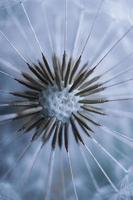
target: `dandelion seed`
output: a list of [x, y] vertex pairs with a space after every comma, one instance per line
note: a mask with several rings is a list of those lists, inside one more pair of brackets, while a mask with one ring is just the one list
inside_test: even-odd
[[[103, 21], [103, 29], [108, 35], [113, 26], [106, 23], [111, 19], [104, 20], [107, 17], [103, 8], [106, 3], [104, 0], [96, 1], [96, 9], [92, 16], [91, 10], [86, 10], [81, 2], [77, 3], [71, 0], [58, 1], [58, 5], [60, 9], [61, 16], [56, 9], [57, 5], [56, 1], [51, 2], [38, 2], [33, 0], [33, 4], [28, 1], [23, 1], [18, 0], [10, 9], [5, 3], [5, 8], [13, 21], [12, 27], [16, 27], [18, 34], [15, 39], [12, 39], [12, 34], [9, 34], [6, 27], [0, 27], [0, 34], [2, 39], [5, 43], [7, 48], [12, 49], [14, 57], [18, 59], [15, 63], [10, 63], [9, 59], [1, 58], [0, 61], [3, 67], [0, 67], [0, 75], [12, 83], [7, 92], [4, 87], [0, 89], [0, 95], [6, 97], [0, 100], [0, 107], [1, 111], [0, 118], [0, 125], [4, 125], [8, 123], [18, 125], [17, 133], [20, 138], [24, 135], [29, 136], [30, 140], [17, 158], [15, 164], [2, 176], [3, 180], [7, 179], [17, 167], [19, 162], [25, 160], [26, 155], [30, 152], [33, 145], [37, 144], [37, 149], [31, 159], [25, 178], [24, 183], [29, 180], [31, 173], [43, 150], [47, 149], [50, 153], [48, 160], [48, 166], [45, 184], [45, 191], [43, 191], [43, 199], [47, 200], [51, 199], [52, 187], [55, 171], [56, 159], [57, 151], [64, 153], [67, 158], [72, 189], [75, 200], [81, 199], [75, 179], [76, 173], [72, 153], [73, 147], [75, 144], [81, 154], [81, 158], [86, 168], [88, 174], [94, 187], [94, 193], [98, 193], [93, 198], [109, 199], [110, 189], [111, 191], [111, 198], [120, 196], [120, 190], [118, 186], [118, 182], [115, 178], [112, 172], [118, 167], [122, 174], [129, 176], [128, 167], [115, 155], [110, 146], [115, 144], [117, 140], [121, 142], [122, 147], [128, 146], [132, 147], [133, 138], [126, 134], [107, 125], [116, 120], [106, 122], [111, 116], [120, 115], [132, 119], [131, 113], [115, 109], [119, 103], [122, 105], [133, 100], [132, 95], [128, 95], [123, 85], [131, 86], [133, 79], [130, 75], [133, 71], [132, 66], [122, 70], [118, 69], [122, 64], [132, 56], [132, 52], [125, 53], [124, 58], [116, 62], [109, 65], [113, 59], [111, 56], [120, 52], [122, 43], [129, 37], [133, 30], [133, 24], [128, 27], [124, 26], [125, 30], [119, 35], [105, 48], [101, 54], [96, 49], [96, 58], [90, 50], [94, 51], [96, 46], [95, 37], [97, 37], [97, 30], [100, 36], [101, 34], [98, 27], [99, 20]], [[66, 179], [63, 161], [61, 161], [62, 190], [64, 199], [67, 198], [65, 179]], [[105, 185], [109, 184], [111, 189], [106, 187], [100, 188], [100, 184], [96, 177], [98, 173], [104, 177], [100, 182]], [[73, 23], [71, 18], [75, 18], [71, 11], [78, 13], [79, 19]], [[36, 23], [36, 18], [31, 6], [39, 12], [37, 13], [40, 24]], [[75, 34], [72, 34], [71, 27], [77, 23]], [[21, 47], [18, 42], [21, 37], [25, 40]], [[39, 34], [39, 30], [44, 24], [43, 35]], [[81, 30], [83, 21], [85, 21], [85, 29]], [[124, 92], [119, 94], [119, 87]], [[57, 32], [53, 36], [54, 30], [54, 26]], [[110, 162], [113, 169], [109, 170]], [[115, 138], [115, 143], [109, 142]], [[56, 39], [56, 34], [59, 40], [57, 43]], [[51, 16], [48, 14], [52, 7], [52, 12], [50, 11]], [[18, 12], [12, 12], [17, 8]], [[88, 21], [91, 15], [92, 21]], [[105, 41], [101, 41], [101, 47]], [[22, 48], [26, 45], [26, 51]], [[33, 50], [35, 57], [31, 55]], [[100, 159], [100, 155], [103, 155], [103, 159]], [[109, 165], [105, 168], [105, 162]], [[70, 40], [74, 37], [74, 42]], [[105, 35], [104, 37], [106, 43], [107, 43]], [[121, 151], [118, 145], [118, 151]], [[117, 96], [115, 91], [117, 88]], [[71, 43], [71, 48], [68, 44]]]

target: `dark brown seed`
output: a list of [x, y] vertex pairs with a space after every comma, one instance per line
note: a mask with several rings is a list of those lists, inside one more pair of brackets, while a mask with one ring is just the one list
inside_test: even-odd
[[64, 79], [64, 73], [66, 69], [66, 54], [65, 50], [63, 56], [62, 60], [61, 73], [62, 82]]
[[90, 92], [102, 86], [102, 84], [97, 84], [99, 83], [95, 84], [91, 86], [90, 86], [87, 88], [82, 90], [75, 94], [77, 95], [75, 96], [82, 95], [85, 93]]
[[55, 130], [52, 141], [52, 148], [55, 149], [57, 143], [57, 139], [60, 131], [61, 123], [62, 122], [58, 121], [56, 126]]
[[51, 136], [57, 123], [56, 120], [55, 116], [54, 118], [51, 118], [48, 126], [44, 134], [43, 135], [43, 143], [45, 144]]
[[42, 63], [39, 61], [38, 63], [40, 67], [42, 70], [43, 75], [46, 77], [46, 81], [47, 79], [52, 86], [54, 83], [52, 78], [47, 71]]
[[64, 142], [66, 151], [68, 152], [68, 136], [69, 138], [68, 133], [68, 123], [65, 123], [64, 126]]
[[35, 127], [43, 121], [43, 118], [39, 118], [41, 117], [34, 119], [34, 121], [30, 121], [28, 125], [27, 126], [26, 128], [25, 126], [25, 132], [24, 130], [25, 133], [30, 131], [34, 128], [37, 128]]
[[71, 116], [70, 121], [71, 125], [73, 134], [74, 134], [75, 139], [77, 143], [81, 142], [83, 145], [84, 143], [80, 135], [75, 123], [73, 118]]
[[48, 72], [52, 79], [54, 80], [54, 78], [49, 65], [43, 53], [42, 54], [43, 61]]
[[97, 76], [93, 78], [81, 85], [78, 89], [80, 90], [87, 89], [85, 88], [91, 85], [91, 84], [99, 80], [101, 76]]
[[97, 93], [99, 93], [105, 90], [107, 88], [103, 87], [102, 87], [95, 89], [87, 92], [79, 96], [83, 97], [93, 95]]
[[79, 124], [81, 124], [87, 129], [91, 132], [93, 132], [93, 131], [81, 117], [76, 114], [73, 114], [73, 115]]
[[39, 137], [43, 136], [50, 122], [50, 118], [46, 118], [48, 119], [43, 119], [43, 120], [38, 126], [37, 124], [37, 129], [35, 133], [34, 133], [32, 137], [32, 141], [34, 141], [38, 139]]
[[38, 99], [38, 91], [37, 93], [33, 93], [33, 94], [28, 91], [23, 91], [25, 92], [11, 92], [9, 93], [15, 96], [27, 99], [31, 100], [35, 100]]
[[41, 91], [42, 89], [39, 87], [34, 85], [29, 82], [23, 80], [15, 79], [16, 81], [25, 86], [33, 90], [37, 91]]
[[21, 118], [27, 116], [37, 113], [41, 113], [40, 112], [42, 109], [42, 107], [40, 106], [36, 107], [34, 107], [32, 108], [26, 109], [17, 113], [16, 116], [15, 120], [17, 118]]
[[100, 126], [100, 124], [91, 119], [87, 116], [83, 114], [79, 111], [78, 113], [82, 118], [87, 120], [89, 122], [93, 124], [93, 125]]
[[104, 98], [100, 98], [98, 99], [91, 99], [93, 100], [88, 99], [80, 100], [79, 103], [86, 104], [99, 104], [108, 102], [110, 101]]
[[58, 137], [58, 144], [60, 148], [62, 147], [62, 143], [63, 131], [63, 127], [62, 122], [60, 128], [60, 129]]
[[69, 90], [69, 92], [71, 92], [75, 89], [78, 88], [79, 84], [80, 85], [85, 74], [85, 72], [82, 73], [77, 77]]
[[55, 81], [60, 91], [62, 89], [61, 82], [61, 73], [59, 64], [58, 59], [55, 54], [54, 56], [53, 54], [53, 65], [55, 76]]
[[81, 56], [80, 56], [74, 65], [70, 74], [70, 77], [69, 84], [71, 84], [74, 78], [74, 76], [79, 67], [81, 60]]
[[26, 106], [31, 107], [35, 107], [39, 105], [39, 102], [37, 101], [12, 101], [14, 102], [9, 102], [8, 104], [9, 106], [18, 107], [28, 107]]
[[101, 115], [106, 115], [103, 110], [99, 109], [96, 107], [88, 106], [90, 107], [82, 106], [81, 107], [81, 108], [89, 112], [90, 112]]
[[69, 78], [70, 72], [72, 65], [72, 58], [70, 57], [66, 70], [64, 80], [64, 87], [68, 87], [67, 86], [69, 82]]
[[43, 89], [45, 85], [46, 88], [46, 84], [44, 85], [39, 81], [35, 79], [28, 74], [24, 72], [23, 71], [22, 75], [25, 79], [34, 84]]

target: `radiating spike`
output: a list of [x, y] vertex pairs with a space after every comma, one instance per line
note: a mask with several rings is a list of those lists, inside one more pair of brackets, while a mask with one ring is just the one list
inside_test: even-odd
[[46, 86], [48, 83], [42, 74], [41, 75], [37, 68], [37, 65], [33, 64], [34, 66], [33, 68], [32, 66], [28, 64], [28, 66], [31, 71], [39, 80], [40, 81], [44, 83]]
[[12, 106], [8, 103], [1, 103], [0, 101], [0, 108], [3, 108], [5, 107]]
[[46, 74], [45, 76], [41, 68], [39, 68], [41, 67], [36, 64], [34, 64], [34, 66], [36, 70], [39, 74], [42, 79], [42, 83], [43, 81], [47, 86], [49, 83], [49, 82], [46, 76]]
[[101, 115], [106, 115], [106, 114], [103, 110], [99, 110], [97, 107], [93, 107], [89, 106], [90, 107], [82, 106], [81, 107], [82, 109], [87, 111], [90, 112]]
[[61, 82], [61, 73], [59, 64], [57, 56], [54, 54], [53, 57], [52, 61], [53, 59], [53, 65], [55, 76], [55, 80], [57, 85], [60, 91], [62, 89]]
[[36, 113], [39, 113], [42, 109], [41, 105], [40, 108], [38, 105], [38, 107], [26, 109], [17, 113], [8, 114], [2, 115], [0, 115], [0, 119], [1, 117], [0, 122], [1, 123], [2, 122], [6, 122], [10, 120], [18, 119], [24, 117], [32, 115]]
[[100, 98], [98, 99], [91, 99], [93, 100], [86, 99], [80, 100], [79, 103], [86, 104], [100, 104], [109, 102], [109, 100], [104, 98]]
[[49, 200], [50, 198], [50, 193], [52, 181], [53, 172], [54, 162], [55, 156], [55, 152], [53, 149], [50, 154], [50, 157], [48, 167], [48, 171], [46, 181], [45, 189], [44, 200]]
[[42, 117], [38, 117], [37, 119], [37, 116], [35, 120], [34, 118], [34, 120], [29, 122], [27, 126], [25, 128], [24, 133], [26, 133], [30, 131], [35, 128], [37, 128], [35, 127], [43, 121], [43, 118]]
[[75, 96], [82, 95], [85, 93], [90, 92], [96, 89], [101, 87], [103, 85], [99, 83], [97, 83], [93, 85], [88, 87], [89, 88], [86, 88], [82, 90], [75, 94], [77, 95]]
[[27, 107], [32, 106], [37, 106], [40, 104], [36, 101], [12, 101], [14, 102], [3, 103], [5, 104], [0, 104], [0, 108], [2, 105], [2, 107], [6, 106], [13, 107], [25, 107], [29, 106]]
[[22, 131], [23, 131], [24, 134], [24, 130], [28, 127], [29, 127], [29, 123], [30, 125], [33, 121], [37, 121], [35, 120], [41, 117], [39, 116], [38, 115], [35, 119], [35, 116], [31, 116], [33, 117], [30, 117], [30, 119], [27, 119], [25, 123], [22, 124], [24, 125], [20, 126], [22, 127], [17, 130], [18, 133]]
[[17, 116], [17, 114], [15, 113], [11, 114], [8, 114], [0, 115], [0, 124], [4, 122], [8, 122], [7, 121], [15, 119]]
[[31, 141], [35, 141], [36, 140], [40, 137], [42, 136], [42, 138], [47, 129], [49, 124], [50, 124], [51, 119], [49, 118], [45, 119], [44, 118], [43, 122], [40, 123], [39, 128], [37, 128], [37, 129], [33, 135]]
[[69, 144], [69, 138], [68, 140], [69, 136], [69, 134], [68, 130], [69, 132], [68, 127], [69, 127], [68, 123], [65, 123], [64, 126], [64, 143], [66, 151], [68, 152], [68, 144], [69, 146], [68, 142]]
[[57, 144], [57, 141], [60, 130], [61, 126], [61, 122], [57, 122], [57, 123], [53, 137], [52, 142], [52, 147], [54, 150]]
[[97, 146], [98, 144], [98, 148], [99, 146], [101, 150], [110, 158], [122, 169], [125, 173], [128, 173], [128, 171], [120, 162], [107, 151], [94, 137], [92, 137], [92, 139]]
[[67, 152], [69, 165], [70, 169], [70, 172], [71, 174], [73, 187], [76, 200], [79, 200], [77, 192], [75, 183], [74, 178], [73, 172], [71, 159], [69, 151]]
[[81, 84], [81, 86], [77, 89], [82, 90], [89, 86], [93, 83], [97, 81], [101, 78], [101, 76], [97, 76], [93, 78], [83, 84]]
[[84, 72], [80, 74], [79, 73], [78, 78], [77, 76], [69, 90], [69, 92], [71, 92], [75, 89], [77, 89], [79, 85], [80, 85], [85, 74], [85, 72]]
[[43, 75], [46, 77], [46, 81], [47, 79], [52, 86], [53, 84], [53, 80], [47, 71], [46, 67], [45, 69], [45, 65], [43, 65], [39, 60], [38, 63], [40, 67], [42, 70]]
[[93, 73], [96, 68], [97, 67], [92, 67], [94, 68], [90, 69], [87, 71], [86, 72], [80, 84], [82, 85]]
[[22, 76], [27, 80], [32, 83], [37, 85], [38, 87], [42, 88], [42, 89], [46, 87], [46, 83], [45, 85], [43, 81], [43, 85], [42, 82], [35, 79], [27, 73], [22, 73]]
[[96, 89], [83, 93], [83, 94], [79, 96], [84, 97], [94, 95], [94, 94], [99, 93], [105, 91], [106, 87], [101, 87]]
[[70, 121], [71, 125], [73, 134], [77, 143], [81, 142], [83, 145], [84, 143], [81, 136], [80, 135], [75, 123], [73, 118], [71, 116]]
[[74, 65], [71, 72], [70, 71], [70, 75], [69, 84], [71, 84], [74, 78], [74, 76], [77, 70], [78, 69], [81, 62], [81, 56], [80, 56]]
[[37, 85], [32, 84], [29, 82], [22, 80], [17, 79], [15, 78], [16, 81], [25, 86], [33, 90], [37, 91], [41, 91], [42, 89], [41, 88], [36, 86]]
[[[79, 118], [79, 116], [76, 115], [76, 114], [73, 114], [74, 117], [77, 120], [78, 123], [83, 130], [87, 134], [88, 137], [90, 137], [90, 133], [89, 132], [93, 132], [93, 130], [87, 125], [87, 123], [83, 121], [81, 118]], [[88, 131], [90, 131], [88, 132]], [[87, 130], [86, 129], [87, 129]]]
[[69, 78], [72, 65], [72, 59], [71, 56], [67, 65], [64, 79], [64, 87], [68, 87], [67, 86], [69, 82]]
[[77, 112], [75, 115], [74, 113], [74, 117], [78, 120], [78, 123], [79, 121], [81, 125], [82, 125], [87, 129], [92, 132], [94, 131], [87, 125], [87, 124], [83, 117], [81, 117]]
[[30, 93], [30, 91], [26, 91], [22, 92], [10, 92], [10, 94], [15, 96], [28, 99], [33, 100], [37, 100], [39, 98], [38, 95], [40, 93], [36, 92], [31, 93], [33, 92]]
[[36, 97], [35, 96], [39, 97], [37, 96], [39, 96], [39, 92], [35, 91], [26, 90], [28, 91], [26, 91], [25, 89], [24, 93], [28, 95]]
[[81, 68], [79, 71], [79, 73], [83, 73], [81, 72], [88, 70], [88, 62], [86, 62]]
[[18, 112], [16, 118], [18, 118], [31, 115], [35, 113], [39, 113], [43, 108], [40, 106], [36, 107], [35, 107], [23, 110], [23, 111]]
[[57, 122], [55, 117], [53, 117], [50, 121], [46, 130], [44, 133], [42, 138], [44, 143], [45, 144], [51, 136], [53, 132], [55, 127], [57, 126]]
[[61, 122], [61, 125], [58, 137], [58, 144], [61, 150], [62, 146], [62, 142], [63, 138], [62, 140], [63, 134], [63, 126]]
[[89, 119], [91, 118], [85, 115], [84, 116], [84, 111], [82, 114], [79, 110], [77, 113], [84, 119], [85, 119], [94, 125], [98, 126], [102, 126], [100, 124], [91, 119]]
[[85, 144], [84, 146], [94, 160], [97, 165], [106, 178], [108, 182], [109, 182], [111, 186], [114, 190], [116, 192], [118, 192], [118, 188], [117, 188], [109, 177], [100, 164], [94, 155], [89, 148], [89, 146], [88, 148]]
[[51, 78], [54, 80], [54, 78], [52, 72], [48, 63], [43, 53], [42, 54], [42, 58], [46, 68]]
[[67, 56], [65, 51], [64, 50], [62, 61], [61, 72], [61, 76], [63, 82], [64, 79], [64, 73], [66, 69], [66, 58]]
[[94, 186], [97, 191], [99, 190], [99, 186], [98, 185], [95, 177], [94, 176], [89, 163], [87, 160], [86, 156], [84, 152], [81, 147], [81, 145], [79, 148], [82, 156], [85, 164], [86, 166], [92, 181]]

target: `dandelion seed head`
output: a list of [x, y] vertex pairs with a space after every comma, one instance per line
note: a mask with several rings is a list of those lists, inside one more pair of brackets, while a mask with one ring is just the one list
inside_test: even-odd
[[72, 114], [80, 110], [80, 104], [78, 103], [80, 98], [77, 96], [75, 96], [73, 92], [71, 93], [69, 93], [69, 88], [71, 87], [65, 88], [61, 91], [58, 90], [60, 89], [53, 87], [48, 87], [47, 90], [43, 91], [39, 98], [40, 102], [44, 109], [44, 116], [45, 114], [45, 117], [47, 112], [47, 116], [51, 117], [56, 116], [57, 119], [65, 123], [66, 122], [68, 122]]
[[[27, 175], [28, 179], [36, 166], [32, 180], [22, 195], [26, 199], [29, 192], [30, 198], [37, 199], [43, 189], [44, 176], [40, 175], [40, 171], [46, 175], [45, 197], [42, 199], [63, 199], [74, 199], [78, 200], [78, 196], [87, 199], [87, 192], [96, 199], [108, 199], [127, 198], [130, 196], [128, 190], [120, 189], [115, 179], [121, 179], [117, 172], [115, 175], [117, 165], [121, 175], [127, 172], [127, 168], [121, 156], [123, 149], [121, 143], [125, 142], [123, 146], [129, 145], [129, 140], [131, 140], [125, 133], [128, 135], [127, 122], [123, 116], [132, 116], [122, 111], [117, 111], [118, 107], [123, 110], [124, 104], [120, 103], [124, 100], [129, 100], [129, 95], [125, 94], [124, 99], [117, 96], [121, 92], [125, 93], [126, 87], [120, 86], [129, 75], [125, 71], [125, 64], [118, 67], [118, 62], [120, 57], [125, 57], [131, 47], [130, 33], [123, 35], [127, 30], [128, 23], [124, 21], [122, 14], [124, 8], [123, 4], [119, 6], [119, 2], [99, 0], [92, 1], [80, 0], [57, 1], [29, 0], [8, 0], [11, 2], [17, 2], [16, 6], [12, 7], [15, 4], [10, 3], [10, 9], [8, 3], [3, 3], [7, 9], [8, 23], [1, 27], [1, 38], [2, 44], [5, 48], [1, 49], [3, 60], [1, 58], [2, 67], [0, 67], [3, 73], [2, 76], [7, 77], [13, 83], [9, 85], [8, 81], [1, 81], [4, 88], [6, 83], [9, 92], [2, 92], [1, 98], [4, 95], [4, 103], [0, 102], [0, 108], [2, 108], [2, 116], [0, 113], [0, 123], [10, 122], [19, 136], [30, 136], [23, 140], [18, 143], [18, 148], [15, 147], [18, 153], [20, 145], [29, 143], [21, 154], [18, 160], [22, 160], [28, 171]], [[69, 172], [69, 176], [66, 171], [66, 161], [60, 170], [59, 163], [65, 161], [60, 157], [66, 155]], [[78, 171], [77, 166], [83, 166], [89, 174], [89, 179], [84, 170]], [[77, 180], [77, 173], [86, 178], [82, 184], [80, 176]], [[113, 111], [120, 115], [115, 119], [113, 115]], [[67, 192], [66, 186], [68, 182], [71, 191]], [[111, 186], [100, 188], [106, 182]], [[15, 169], [15, 177], [17, 177], [17, 167], [13, 166]], [[59, 172], [62, 176], [59, 178], [55, 172]], [[31, 143], [34, 151], [29, 151]], [[125, 76], [121, 77], [121, 70]], [[34, 188], [29, 187], [34, 183]], [[123, 27], [121, 23], [117, 21], [123, 21]], [[126, 133], [117, 132], [122, 130]], [[77, 156], [77, 151], [81, 152], [81, 159], [80, 152]], [[38, 182], [36, 176], [40, 177]], [[12, 138], [11, 133], [10, 129], [9, 134]], [[57, 155], [60, 159], [55, 159]], [[125, 46], [125, 40], [128, 40]], [[43, 151], [42, 156], [39, 153]], [[65, 198], [65, 192], [68, 196]], [[32, 195], [34, 190], [35, 196]], [[25, 180], [20, 180], [25, 183]], [[60, 190], [60, 183], [62, 187]]]

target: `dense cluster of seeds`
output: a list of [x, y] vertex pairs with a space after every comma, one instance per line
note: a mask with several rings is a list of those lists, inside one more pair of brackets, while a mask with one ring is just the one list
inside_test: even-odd
[[[30, 19], [30, 15], [28, 13], [23, 1], [18, 1], [30, 29], [39, 48], [41, 57], [38, 61], [29, 60], [19, 51], [2, 30], [0, 30], [1, 35], [9, 44], [23, 61], [26, 68], [24, 71], [16, 69], [20, 76], [15, 76], [5, 72], [6, 71], [0, 71], [2, 73], [15, 81], [19, 89], [6, 92], [13, 97], [8, 102], [0, 103], [0, 107], [6, 112], [0, 116], [0, 123], [13, 120], [17, 121], [20, 126], [17, 131], [18, 135], [30, 134], [30, 142], [19, 157], [17, 161], [21, 160], [32, 145], [34, 141], [41, 141], [41, 146], [34, 157], [31, 168], [32, 169], [43, 146], [49, 142], [51, 145], [50, 151], [51, 150], [48, 167], [48, 177], [46, 186], [45, 197], [44, 199], [48, 200], [52, 178], [52, 172], [54, 163], [54, 159], [56, 147], [65, 148], [68, 159], [69, 166], [75, 197], [78, 200], [78, 195], [76, 189], [71, 161], [70, 151], [70, 134], [74, 137], [76, 144], [78, 144], [79, 149], [86, 165], [96, 190], [100, 190], [87, 161], [84, 150], [87, 151], [110, 185], [114, 190], [115, 194], [119, 192], [119, 189], [115, 185], [100, 163], [91, 149], [87, 144], [86, 137], [96, 146], [121, 169], [125, 174], [129, 174], [127, 168], [112, 155], [96, 138], [94, 134], [97, 130], [103, 132], [116, 138], [121, 142], [128, 144], [133, 141], [133, 139], [125, 135], [115, 131], [110, 130], [107, 125], [103, 125], [102, 120], [99, 122], [97, 116], [107, 116], [108, 110], [101, 105], [116, 101], [122, 101], [133, 100], [129, 95], [123, 94], [124, 98], [122, 96], [114, 95], [110, 93], [110, 97], [106, 94], [112, 87], [119, 86], [123, 84], [131, 82], [133, 79], [129, 78], [122, 81], [114, 81], [120, 78], [120, 76], [132, 70], [132, 66], [123, 70], [106, 80], [103, 77], [118, 67], [129, 55], [123, 59], [117, 64], [111, 67], [105, 68], [105, 71], [97, 73], [97, 69], [102, 68], [102, 63], [108, 56], [132, 30], [133, 26], [132, 26], [114, 42], [102, 57], [98, 58], [89, 65], [89, 62], [83, 63], [83, 55], [92, 34], [104, 0], [101, 0], [99, 4], [85, 41], [84, 45], [79, 49], [80, 53], [75, 56], [66, 50], [68, 27], [68, 2], [65, 0], [64, 24], [64, 47], [60, 57], [53, 47], [49, 62], [47, 57], [45, 54], [35, 30]], [[11, 173], [12, 169], [10, 169], [4, 176], [4, 178]], [[127, 117], [127, 113], [121, 112], [118, 113], [123, 115]]]
[[[67, 150], [68, 150], [69, 125], [71, 125], [71, 128], [76, 141], [77, 142], [83, 142], [82, 136], [80, 134], [77, 127], [77, 122], [85, 133], [90, 137], [93, 131], [90, 125], [101, 126], [95, 121], [93, 121], [89, 115], [89, 113], [93, 113], [103, 115], [105, 114], [102, 109], [98, 108], [95, 104], [104, 103], [108, 101], [107, 99], [98, 97], [98, 98], [93, 97], [94, 94], [96, 94], [105, 89], [102, 84], [98, 83], [100, 76], [92, 76], [96, 67], [89, 68], [87, 64], [80, 66], [81, 61], [81, 57], [75, 61], [70, 57], [68, 60], [66, 53], [64, 51], [63, 57], [61, 62], [55, 54], [53, 57], [53, 68], [49, 65], [43, 53], [42, 56], [42, 61], [40, 61], [36, 64], [31, 65], [27, 63], [30, 72], [22, 72], [22, 79], [16, 79], [16, 81], [25, 86], [27, 89], [21, 92], [13, 92], [12, 94], [16, 96], [21, 98], [21, 100], [15, 101], [10, 103], [9, 106], [19, 107], [19, 112], [17, 112], [13, 119], [17, 119], [23, 117], [30, 117], [20, 130], [25, 130], [23, 131], [28, 132], [32, 129], [36, 128], [35, 132], [32, 137], [32, 140], [42, 137], [43, 142], [46, 143], [50, 137], [53, 137], [52, 142], [52, 146], [54, 149], [57, 143], [61, 148], [64, 139], [64, 143]], [[22, 107], [22, 111], [20, 111], [20, 107]]]

